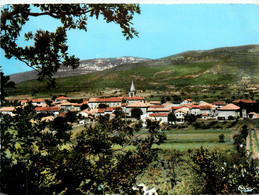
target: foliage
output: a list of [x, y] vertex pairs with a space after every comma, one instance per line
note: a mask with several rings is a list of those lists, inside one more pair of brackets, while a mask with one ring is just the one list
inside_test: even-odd
[[220, 134], [219, 137], [219, 141], [220, 143], [224, 143], [225, 142], [224, 138], [225, 140], [225, 135], [224, 134]]
[[172, 122], [175, 122], [176, 121], [176, 117], [174, 113], [172, 112], [171, 111], [168, 115], [168, 122], [172, 124]]
[[[28, 66], [38, 71], [38, 80], [48, 79], [48, 83], [51, 87], [55, 84], [53, 76], [61, 66], [69, 66], [75, 69], [79, 64], [79, 59], [74, 56], [69, 56], [68, 51], [68, 46], [66, 45], [67, 37], [67, 31], [71, 29], [78, 29], [87, 31], [87, 21], [89, 17], [94, 17], [97, 19], [102, 16], [107, 23], [112, 22], [119, 25], [122, 30], [123, 35], [128, 39], [132, 38], [138, 34], [132, 26], [132, 20], [135, 13], [140, 13], [140, 9], [138, 5], [130, 4], [13, 4], [4, 8], [1, 13], [1, 47], [5, 52], [5, 56], [9, 59], [14, 57], [23, 62]], [[36, 33], [28, 32], [24, 34], [25, 40], [33, 43], [23, 47], [18, 45], [18, 39], [21, 35], [22, 27], [29, 21], [31, 17], [39, 17], [42, 16], [48, 16], [51, 18], [59, 20], [63, 24], [57, 28], [56, 31], [52, 32], [41, 30], [37, 30]]]
[[246, 152], [245, 146], [246, 144], [246, 139], [248, 135], [248, 132], [247, 125], [243, 125], [241, 129], [238, 133], [233, 136], [234, 143], [235, 147], [240, 155], [245, 156]]
[[133, 108], [131, 111], [131, 117], [135, 118], [139, 120], [141, 115], [143, 114], [142, 110], [138, 108]]
[[221, 194], [238, 193], [238, 186], [244, 186], [254, 188], [259, 188], [258, 182], [259, 176], [255, 170], [255, 166], [252, 160], [248, 158], [240, 159], [240, 156], [236, 159], [232, 159], [229, 163], [225, 157], [226, 162], [222, 160], [222, 155], [224, 158], [224, 155], [220, 154], [216, 151], [210, 152], [202, 147], [197, 150], [191, 155], [191, 159], [195, 164], [192, 169], [198, 174], [198, 176], [201, 180], [198, 185], [202, 185], [202, 193], [207, 194], [214, 194], [219, 193]]
[[65, 118], [67, 121], [72, 123], [76, 121], [77, 119], [76, 113], [74, 112], [69, 111], [69, 113], [68, 111], [65, 115]]
[[98, 105], [98, 108], [104, 108], [104, 109], [108, 107], [109, 107], [109, 105], [103, 104], [102, 103]]
[[196, 122], [197, 118], [194, 114], [188, 114], [185, 116], [185, 120], [189, 123], [192, 124], [192, 123]]
[[8, 97], [8, 95], [6, 91], [7, 88], [14, 88], [15, 90], [16, 86], [15, 88], [15, 83], [12, 81], [8, 81], [10, 80], [10, 76], [4, 76], [4, 74], [1, 70], [0, 75], [0, 85], [1, 83], [0, 89], [1, 90], [0, 93], [1, 98], [0, 96], [1, 105], [3, 105], [3, 103], [7, 100], [4, 98]]
[[88, 104], [82, 104], [80, 108], [81, 112], [82, 111], [86, 109], [89, 108]]
[[52, 105], [52, 101], [47, 99], [46, 98], [45, 103], [50, 107]]
[[[132, 186], [136, 182], [136, 178], [157, 156], [157, 149], [152, 149], [152, 144], [160, 144], [164, 139], [163, 133], [159, 131], [157, 122], [150, 122], [150, 128], [144, 136], [136, 134], [137, 129], [130, 123], [124, 120], [119, 116], [111, 120], [105, 116], [100, 116], [96, 125], [89, 125], [71, 140], [71, 127], [67, 122], [66, 118], [58, 117], [51, 123], [42, 122], [34, 110], [33, 106], [30, 104], [24, 108], [17, 108], [16, 115], [12, 117], [8, 115], [4, 115], [2, 119], [2, 145], [1, 155], [2, 159], [1, 186], [2, 193], [13, 194], [23, 194], [29, 192], [33, 194], [53, 194], [63, 193], [72, 194], [93, 193], [97, 194], [112, 193], [132, 193]], [[126, 150], [130, 146], [134, 147], [134, 150]], [[113, 148], [116, 144], [119, 148]]]

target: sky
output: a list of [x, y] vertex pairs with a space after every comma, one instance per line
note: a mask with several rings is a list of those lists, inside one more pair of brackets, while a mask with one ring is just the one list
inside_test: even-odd
[[[128, 40], [122, 35], [120, 27], [112, 23], [107, 23], [101, 19], [97, 20], [92, 18], [88, 19], [88, 28], [87, 32], [80, 30], [71, 30], [67, 32], [68, 38], [69, 54], [74, 55], [82, 60], [97, 58], [104, 58], [129, 56], [156, 59], [186, 51], [193, 50], [203, 50], [229, 46], [236, 46], [252, 44], [259, 44], [259, 6], [254, 4], [163, 4], [140, 4], [141, 11], [141, 15], [135, 15], [133, 21], [134, 27], [139, 33], [139, 37]], [[25, 46], [28, 43], [24, 41], [23, 36], [25, 32], [31, 31], [35, 32], [38, 29], [54, 31], [60, 23], [58, 20], [52, 19], [46, 16], [32, 18], [23, 28], [22, 35], [19, 40], [19, 45]], [[0, 53], [0, 65], [2, 66], [3, 72], [7, 75], [30, 70], [25, 64], [14, 59], [5, 59], [4, 52], [1, 48]]]

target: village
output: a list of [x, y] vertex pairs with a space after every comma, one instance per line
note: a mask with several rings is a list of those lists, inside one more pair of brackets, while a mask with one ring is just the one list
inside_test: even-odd
[[[223, 101], [215, 101], [212, 103], [208, 103], [202, 100], [198, 102], [191, 99], [186, 99], [181, 102], [174, 103], [176, 102], [147, 101], [145, 97], [141, 97], [137, 95], [137, 91], [132, 80], [130, 88], [126, 97], [107, 97], [103, 98], [97, 97], [86, 100], [82, 100], [79, 104], [72, 101], [67, 97], [61, 95], [53, 100], [33, 99], [28, 99], [20, 100], [20, 106], [26, 106], [30, 101], [35, 107], [36, 114], [44, 114], [43, 121], [52, 121], [54, 118], [59, 116], [64, 117], [68, 112], [72, 112], [79, 118], [75, 121], [80, 125], [84, 125], [95, 121], [96, 118], [101, 115], [108, 115], [110, 119], [114, 118], [116, 110], [121, 110], [125, 119], [136, 119], [141, 121], [144, 128], [147, 119], [159, 121], [161, 125], [164, 124], [184, 124], [188, 118], [192, 117], [194, 121], [199, 120], [216, 120], [220, 121], [224, 120], [249, 119], [259, 119], [259, 114], [255, 112], [256, 108], [257, 102], [252, 100], [239, 99], [227, 104]], [[7, 114], [14, 115], [15, 107], [2, 107], [0, 110], [1, 114]]]

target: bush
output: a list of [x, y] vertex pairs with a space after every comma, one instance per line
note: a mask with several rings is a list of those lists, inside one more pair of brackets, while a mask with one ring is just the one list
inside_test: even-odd
[[228, 120], [234, 120], [235, 118], [234, 117], [230, 115], [229, 117], [228, 115]]
[[224, 134], [220, 134], [219, 137], [219, 141], [220, 143], [224, 143], [225, 142], [224, 138], [225, 138]]

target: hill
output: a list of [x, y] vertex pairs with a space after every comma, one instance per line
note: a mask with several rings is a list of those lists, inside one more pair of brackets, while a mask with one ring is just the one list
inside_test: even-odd
[[242, 85], [243, 82], [253, 83], [258, 84], [259, 78], [258, 69], [259, 71], [259, 45], [247, 45], [248, 46], [218, 48], [212, 50], [198, 51], [190, 51], [154, 60], [145, 61], [134, 63], [128, 63], [98, 72], [88, 74], [57, 79], [57, 88], [52, 90], [46, 89], [44, 83], [39, 83], [35, 81], [24, 82], [17, 85], [17, 90], [12, 92], [14, 94], [25, 94], [38, 93], [42, 94], [47, 93], [51, 94], [55, 93], [74, 92], [95, 92], [113, 88], [127, 90], [130, 84], [131, 80], [134, 80], [138, 90], [164, 90], [169, 91], [176, 88], [204, 86], [213, 86]]
[[[86, 74], [101, 71], [121, 65], [130, 63], [134, 64], [140, 62], [146, 61], [150, 60], [145, 58], [129, 57], [120, 57], [116, 58], [104, 58], [96, 59], [82, 60], [79, 62], [79, 66], [77, 69], [73, 70], [71, 68], [67, 67], [61, 67], [55, 75], [54, 77], [56, 78], [60, 78], [74, 76]], [[16, 83], [18, 83], [37, 79], [37, 72], [35, 71], [26, 71], [28, 72], [19, 73], [10, 75], [10, 79]]]

